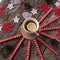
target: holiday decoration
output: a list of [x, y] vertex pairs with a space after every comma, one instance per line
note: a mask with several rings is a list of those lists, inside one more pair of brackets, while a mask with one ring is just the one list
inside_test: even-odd
[[55, 7], [60, 7], [60, 0], [57, 0], [55, 4], [57, 6]]
[[2, 31], [7, 32], [11, 32], [13, 27], [13, 25], [10, 21], [5, 23], [4, 23], [2, 27]]
[[56, 7], [59, 7], [60, 5], [60, 3], [58, 2], [55, 3]]
[[2, 7], [0, 7], [0, 16], [2, 16], [4, 12], [4, 8]]
[[3, 1], [1, 0], [0, 0], [1, 3]]
[[10, 10], [14, 8], [13, 4], [8, 4], [7, 8], [11, 9]]
[[[41, 39], [38, 35], [36, 39], [30, 40], [30, 39], [27, 39], [28, 42], [28, 49], [27, 49], [26, 60], [30, 60], [30, 54], [31, 54], [31, 45], [32, 45], [31, 42], [34, 42], [35, 45], [36, 47], [41, 60], [44, 60], [43, 54], [43, 55], [41, 50], [37, 41], [38, 41], [43, 44], [43, 45], [46, 46], [48, 49], [51, 50], [52, 52], [55, 53], [57, 56], [58, 52], [47, 44], [46, 42], [44, 42], [44, 40]], [[57, 16], [47, 22], [48, 22], [40, 26], [39, 29], [42, 30], [40, 31], [39, 30], [37, 31], [38, 34], [48, 37], [48, 38], [51, 38], [51, 40], [56, 40], [57, 42], [60, 42], [60, 40], [59, 39], [57, 39], [51, 36], [51, 35], [49, 35], [43, 31], [51, 31], [51, 30], [57, 30], [60, 29], [60, 26], [57, 26], [57, 27], [45, 28], [47, 26], [55, 21], [57, 21], [60, 18], [60, 16]], [[13, 40], [13, 39], [18, 38], [20, 37], [22, 39], [18, 43], [11, 55], [10, 55], [9, 60], [13, 60], [13, 57], [15, 56], [16, 53], [16, 54], [20, 46], [20, 48], [25, 39], [24, 36], [22, 36], [22, 34], [18, 34], [9, 38], [6, 38], [6, 39], [0, 40], [0, 43], [4, 43], [5, 42]], [[46, 5], [47, 7], [43, 7], [45, 4], [43, 4], [43, 6], [41, 8], [42, 8], [42, 11], [45, 11], [46, 13], [44, 14], [44, 16], [42, 16], [42, 18], [39, 19], [38, 21], [40, 23], [43, 22], [44, 20], [50, 13], [53, 10], [53, 8], [48, 8], [48, 6]], [[2, 30], [4, 30], [4, 31], [8, 32], [8, 31], [11, 31], [13, 25], [12, 26], [10, 22], [4, 24]], [[33, 15], [36, 13], [37, 14], [37, 12], [34, 12]], [[60, 15], [60, 14], [57, 14], [57, 15]], [[30, 24], [28, 26], [33, 24]], [[23, 17], [26, 18], [26, 17]], [[32, 29], [34, 29], [32, 28]], [[47, 8], [48, 8], [48, 9]], [[46, 9], [47, 9], [47, 10]], [[35, 11], [35, 10], [34, 10]], [[58, 10], [59, 11], [59, 10]], [[26, 12], [25, 12], [26, 13]], [[24, 15], [25, 16], [25, 15]], [[31, 16], [30, 16], [31, 17]], [[16, 18], [17, 18], [17, 17]], [[15, 20], [16, 20], [16, 19]], [[35, 25], [34, 25], [35, 26]], [[29, 28], [30, 29], [30, 28]], [[59, 34], [58, 34], [59, 35]]]
[[34, 15], [37, 14], [37, 10], [36, 9], [32, 9], [31, 13]]
[[60, 10], [60, 8], [56, 8], [54, 9], [54, 13], [56, 16], [60, 16], [60, 12], [59, 14]]
[[18, 23], [20, 18], [19, 19], [16, 15], [14, 19], [14, 24], [15, 22]]
[[48, 5], [43, 2], [39, 7], [40, 8], [40, 12], [45, 12], [46, 13], [50, 8]]

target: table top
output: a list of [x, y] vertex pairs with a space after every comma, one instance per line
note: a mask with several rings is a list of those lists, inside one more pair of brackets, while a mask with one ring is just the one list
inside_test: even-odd
[[[0, 24], [5, 23], [3, 22], [11, 21], [14, 25], [13, 31], [9, 33], [6, 33], [2, 32], [4, 31], [0, 32], [0, 39], [3, 39], [8, 37], [13, 36], [19, 33], [19, 31], [18, 31], [20, 26], [24, 20], [24, 19], [21, 13], [20, 12], [24, 10], [25, 11], [26, 11], [30, 12], [24, 8], [24, 3], [26, 2], [30, 2], [30, 3], [34, 8], [39, 9], [37, 8], [41, 3], [42, 2], [44, 1], [42, 0], [23, 0], [23, 4], [21, 6], [20, 4], [14, 5], [15, 8], [11, 10], [6, 9], [8, 8], [4, 9], [6, 10], [6, 13], [4, 13], [4, 17], [3, 15], [2, 20], [0, 20]], [[48, 38], [43, 36], [41, 36], [42, 39], [48, 43], [49, 43], [50, 47], [51, 46], [59, 52], [59, 55], [57, 55], [53, 54], [50, 50], [40, 43], [38, 42], [42, 52], [44, 56], [45, 60], [60, 60], [60, 44], [59, 43]], [[0, 56], [0, 60], [8, 60], [9, 54], [11, 53], [8, 53], [8, 50], [7, 52], [5, 48], [2, 48], [6, 46], [6, 45], [10, 45], [14, 47], [16, 46], [20, 39], [19, 37], [19, 39], [15, 39], [11, 41], [3, 43], [4, 44], [0, 44], [0, 52], [1, 50]], [[27, 40], [26, 40], [19, 49], [13, 60], [25, 60], [27, 48]], [[32, 43], [31, 50], [31, 60], [40, 60], [38, 53], [35, 47], [34, 43]], [[53, 13], [51, 13], [48, 17], [47, 16], [41, 25], [45, 23], [50, 20], [50, 19], [54, 17]], [[38, 11], [38, 13], [39, 14], [32, 16], [38, 20], [45, 14], [43, 13]], [[48, 27], [56, 26], [60, 25], [59, 21], [60, 23], [60, 19], [55, 22], [49, 25]], [[18, 24], [13, 22], [13, 20], [12, 19], [17, 15], [20, 19], [18, 23]], [[45, 32], [47, 33], [55, 37], [56, 37], [56, 31], [47, 31], [49, 32]], [[6, 7], [9, 3], [9, 1], [7, 0], [3, 0], [7, 2], [5, 4], [4, 7]]]

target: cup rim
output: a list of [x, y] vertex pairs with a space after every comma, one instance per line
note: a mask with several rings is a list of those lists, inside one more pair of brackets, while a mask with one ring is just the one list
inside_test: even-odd
[[[34, 18], [28, 18], [24, 20], [23, 24], [23, 28], [26, 32], [30, 33], [34, 33], [38, 31], [39, 27], [39, 22]], [[28, 22], [31, 21], [35, 22], [37, 27], [35, 31], [33, 32], [31, 32], [27, 30], [26, 31], [25, 24]]]

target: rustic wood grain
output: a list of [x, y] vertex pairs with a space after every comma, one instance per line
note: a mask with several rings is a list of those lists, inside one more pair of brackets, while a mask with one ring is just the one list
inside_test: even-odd
[[[2, 20], [0, 21], [0, 24], [4, 22], [11, 21], [12, 23], [14, 24], [14, 28], [13, 28], [13, 31], [9, 33], [0, 32], [0, 39], [3, 39], [8, 37], [13, 36], [19, 33], [18, 30], [20, 26], [24, 20], [24, 18], [22, 17], [22, 15], [19, 13], [21, 11], [24, 10], [24, 11], [28, 11], [26, 9], [24, 9], [24, 3], [26, 3], [26, 2], [30, 2], [30, 4], [35, 8], [39, 10], [38, 6], [41, 4], [41, 2], [43, 2], [44, 0], [23, 0], [23, 5], [21, 6], [19, 3], [18, 5], [15, 5], [15, 8], [14, 9], [10, 10], [5, 7], [9, 4], [9, 1], [8, 0], [3, 0], [6, 1], [7, 1], [2, 3], [2, 6], [4, 5], [4, 8], [5, 8], [5, 13], [2, 18], [0, 17]], [[53, 48], [55, 48], [56, 50], [58, 50], [59, 53], [59, 55], [56, 56], [56, 55], [53, 54], [51, 51], [49, 51], [49, 49], [48, 49], [43, 45], [40, 42], [38, 42], [43, 54], [45, 58], [45, 60], [60, 60], [60, 44], [58, 43], [58, 48], [56, 48], [57, 47], [57, 45], [53, 46], [53, 44], [51, 44], [52, 41], [51, 41], [51, 39], [41, 36], [42, 39], [48, 43], [49, 43], [49, 45], [51, 45]], [[11, 46], [15, 47], [20, 39], [15, 39], [16, 40], [10, 41], [2, 44], [0, 44], [0, 51], [1, 53], [0, 53], [0, 60], [8, 60], [10, 53], [8, 53], [8, 51], [6, 51], [5, 47], [6, 45], [11, 45]], [[23, 44], [18, 51], [15, 57], [14, 58], [13, 60], [25, 60], [26, 57], [26, 52], [27, 52], [27, 40]], [[33, 42], [31, 47], [31, 60], [40, 60], [40, 59], [34, 44]], [[33, 16], [34, 18], [36, 18], [38, 21], [45, 14], [38, 11], [38, 14]], [[51, 18], [53, 18], [53, 13], [50, 14], [44, 21], [43, 23], [42, 22], [40, 26], [50, 20]], [[20, 17], [20, 20], [18, 24], [15, 23], [15, 24], [13, 23], [13, 19], [15, 16], [18, 15], [18, 17]], [[59, 21], [60, 22], [60, 19], [52, 24], [46, 27], [52, 27], [52, 26], [56, 26], [56, 25], [58, 26], [58, 25], [60, 25]], [[52, 31], [52, 32], [51, 31], [50, 32], [49, 31], [45, 33], [51, 34], [52, 36], [57, 37], [55, 35], [56, 34], [56, 31]], [[5, 4], [5, 5], [4, 4]]]

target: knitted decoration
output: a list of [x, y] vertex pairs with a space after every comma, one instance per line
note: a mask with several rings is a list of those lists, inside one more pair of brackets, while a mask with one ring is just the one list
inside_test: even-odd
[[46, 13], [50, 8], [48, 5], [43, 2], [39, 7], [40, 8], [40, 12], [45, 12]]
[[10, 21], [5, 23], [4, 22], [2, 29], [2, 31], [7, 32], [11, 32], [13, 27], [13, 25]]
[[56, 16], [60, 16], [60, 12], [59, 14], [60, 10], [60, 8], [56, 8], [54, 9], [54, 13]]

